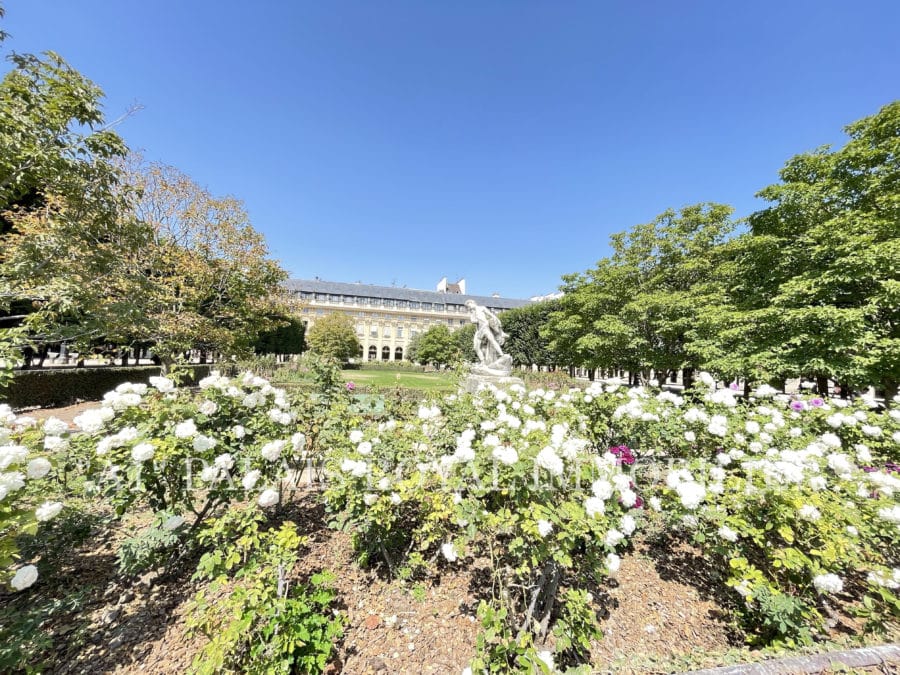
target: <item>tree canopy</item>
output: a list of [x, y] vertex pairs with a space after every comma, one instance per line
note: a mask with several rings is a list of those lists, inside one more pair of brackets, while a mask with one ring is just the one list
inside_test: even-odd
[[306, 338], [310, 351], [321, 356], [329, 357], [341, 362], [345, 362], [351, 358], [357, 356], [361, 348], [353, 320], [346, 314], [335, 312], [318, 318], [306, 333]]
[[416, 362], [424, 364], [439, 365], [449, 365], [460, 359], [460, 348], [458, 339], [449, 329], [446, 325], [440, 324], [431, 327], [419, 336], [415, 344], [414, 357]]

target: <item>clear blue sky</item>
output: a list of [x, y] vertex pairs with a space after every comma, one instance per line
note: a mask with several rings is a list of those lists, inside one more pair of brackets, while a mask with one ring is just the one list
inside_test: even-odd
[[774, 180], [787, 157], [825, 143], [843, 143], [842, 127], [900, 96], [900, 1], [658, 2], [479, 2], [462, 0], [399, 2], [165, 0], [6, 0], [7, 48], [22, 52], [56, 51], [106, 90], [108, 116], [119, 116], [135, 100], [146, 108], [119, 128], [128, 143], [151, 158], [175, 165], [218, 194], [234, 194], [244, 200], [255, 226], [266, 235], [272, 253], [293, 276], [430, 288], [443, 276], [466, 276], [470, 292], [520, 297], [556, 290], [562, 274], [585, 270], [608, 253], [608, 235], [652, 218], [662, 210], [701, 201], [729, 202], [744, 216], [760, 206], [753, 194]]

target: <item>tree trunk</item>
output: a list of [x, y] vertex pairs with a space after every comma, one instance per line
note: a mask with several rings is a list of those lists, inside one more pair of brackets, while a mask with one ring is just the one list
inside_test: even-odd
[[593, 382], [595, 379], [596, 369], [590, 367], [587, 371], [589, 381]]
[[898, 393], [898, 382], [895, 380], [883, 380], [882, 385], [884, 392], [885, 407], [890, 408], [896, 406], [895, 398]]
[[815, 379], [816, 381], [816, 385], [817, 393], [825, 397], [829, 396], [829, 384], [828, 386], [829, 379], [827, 375], [819, 375], [817, 374]]
[[170, 355], [163, 355], [158, 357], [160, 364], [161, 371], [161, 375], [165, 376], [170, 372], [175, 363], [175, 359]]
[[749, 398], [752, 392], [752, 390], [751, 383], [749, 379], [745, 379], [744, 384], [744, 397]]
[[684, 389], [688, 389], [693, 386], [694, 378], [694, 368], [690, 367], [683, 368], [682, 377], [683, 385]]

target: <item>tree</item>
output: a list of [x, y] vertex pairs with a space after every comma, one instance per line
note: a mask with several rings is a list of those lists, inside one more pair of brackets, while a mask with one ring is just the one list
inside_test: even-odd
[[123, 341], [137, 337], [155, 342], [154, 350], [165, 363], [172, 363], [180, 352], [191, 349], [237, 354], [249, 351], [258, 334], [274, 327], [278, 320], [269, 319], [287, 310], [281, 299], [280, 283], [288, 276], [274, 260], [270, 259], [264, 237], [253, 228], [241, 202], [233, 197], [216, 197], [174, 167], [144, 161], [133, 154], [122, 167], [129, 207], [128, 217], [149, 228], [151, 240], [143, 249], [120, 251], [126, 276], [135, 280], [140, 290], [136, 300], [142, 321], [135, 321], [134, 333], [116, 336]]
[[557, 310], [549, 312], [549, 322], [543, 332], [560, 361], [589, 368], [624, 368], [632, 372], [654, 369], [663, 373], [684, 368], [689, 371], [700, 364], [701, 355], [695, 345], [698, 316], [704, 307], [721, 301], [723, 291], [716, 274], [716, 252], [727, 240], [736, 225], [730, 218], [733, 209], [725, 205], [704, 203], [664, 212], [653, 221], [612, 236], [613, 255], [598, 262], [597, 266], [586, 273], [564, 277], [563, 295]]
[[457, 347], [458, 353], [458, 359], [466, 363], [476, 363], [478, 360], [474, 346], [474, 338], [477, 326], [473, 323], [468, 323], [453, 332]]
[[321, 356], [329, 357], [341, 362], [345, 362], [359, 353], [361, 346], [357, 337], [354, 322], [349, 316], [342, 313], [332, 313], [319, 318], [309, 329], [306, 336], [310, 351]]
[[879, 385], [889, 400], [897, 393], [900, 369], [900, 227], [900, 101], [894, 101], [875, 114], [845, 127], [850, 141], [837, 151], [826, 147], [791, 158], [780, 172], [781, 182], [764, 189], [758, 194], [772, 205], [750, 216], [750, 234], [736, 257], [735, 274], [731, 290], [730, 327], [721, 337], [723, 351], [742, 340], [745, 360], [758, 372], [781, 376], [817, 376], [821, 383], [828, 378], [858, 386]]
[[300, 354], [304, 351], [305, 326], [297, 317], [285, 315], [270, 317], [270, 319], [281, 323], [276, 327], [259, 334], [253, 346], [254, 351], [259, 354]]
[[541, 330], [547, 324], [550, 314], [560, 308], [559, 300], [548, 300], [542, 302], [534, 303], [505, 311], [500, 316], [504, 331], [508, 336], [503, 346], [504, 352], [511, 355], [515, 365], [525, 365], [552, 366], [557, 365], [556, 357], [550, 348], [548, 339], [542, 336]]
[[128, 309], [133, 296], [131, 287], [119, 274], [119, 249], [141, 247], [146, 240], [146, 228], [120, 218], [122, 197], [116, 189], [120, 174], [111, 161], [125, 153], [125, 144], [105, 121], [101, 108], [102, 90], [50, 51], [43, 56], [11, 55], [14, 66], [0, 82], [0, 269], [0, 307], [8, 316], [5, 326], [23, 319], [33, 341], [73, 340], [84, 344], [129, 322], [133, 315]]
[[460, 350], [458, 340], [446, 325], [439, 324], [428, 329], [418, 340], [415, 352], [417, 362], [425, 364], [440, 365], [449, 365], [460, 358]]

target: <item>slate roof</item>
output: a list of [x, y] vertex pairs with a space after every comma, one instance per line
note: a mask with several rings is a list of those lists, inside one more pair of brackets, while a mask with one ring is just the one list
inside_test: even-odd
[[353, 283], [313, 280], [293, 279], [286, 281], [283, 285], [288, 291], [295, 292], [301, 291], [342, 295], [436, 303], [461, 305], [470, 299], [483, 306], [500, 309], [509, 309], [529, 304], [530, 300], [486, 296], [466, 295], [404, 288]]

